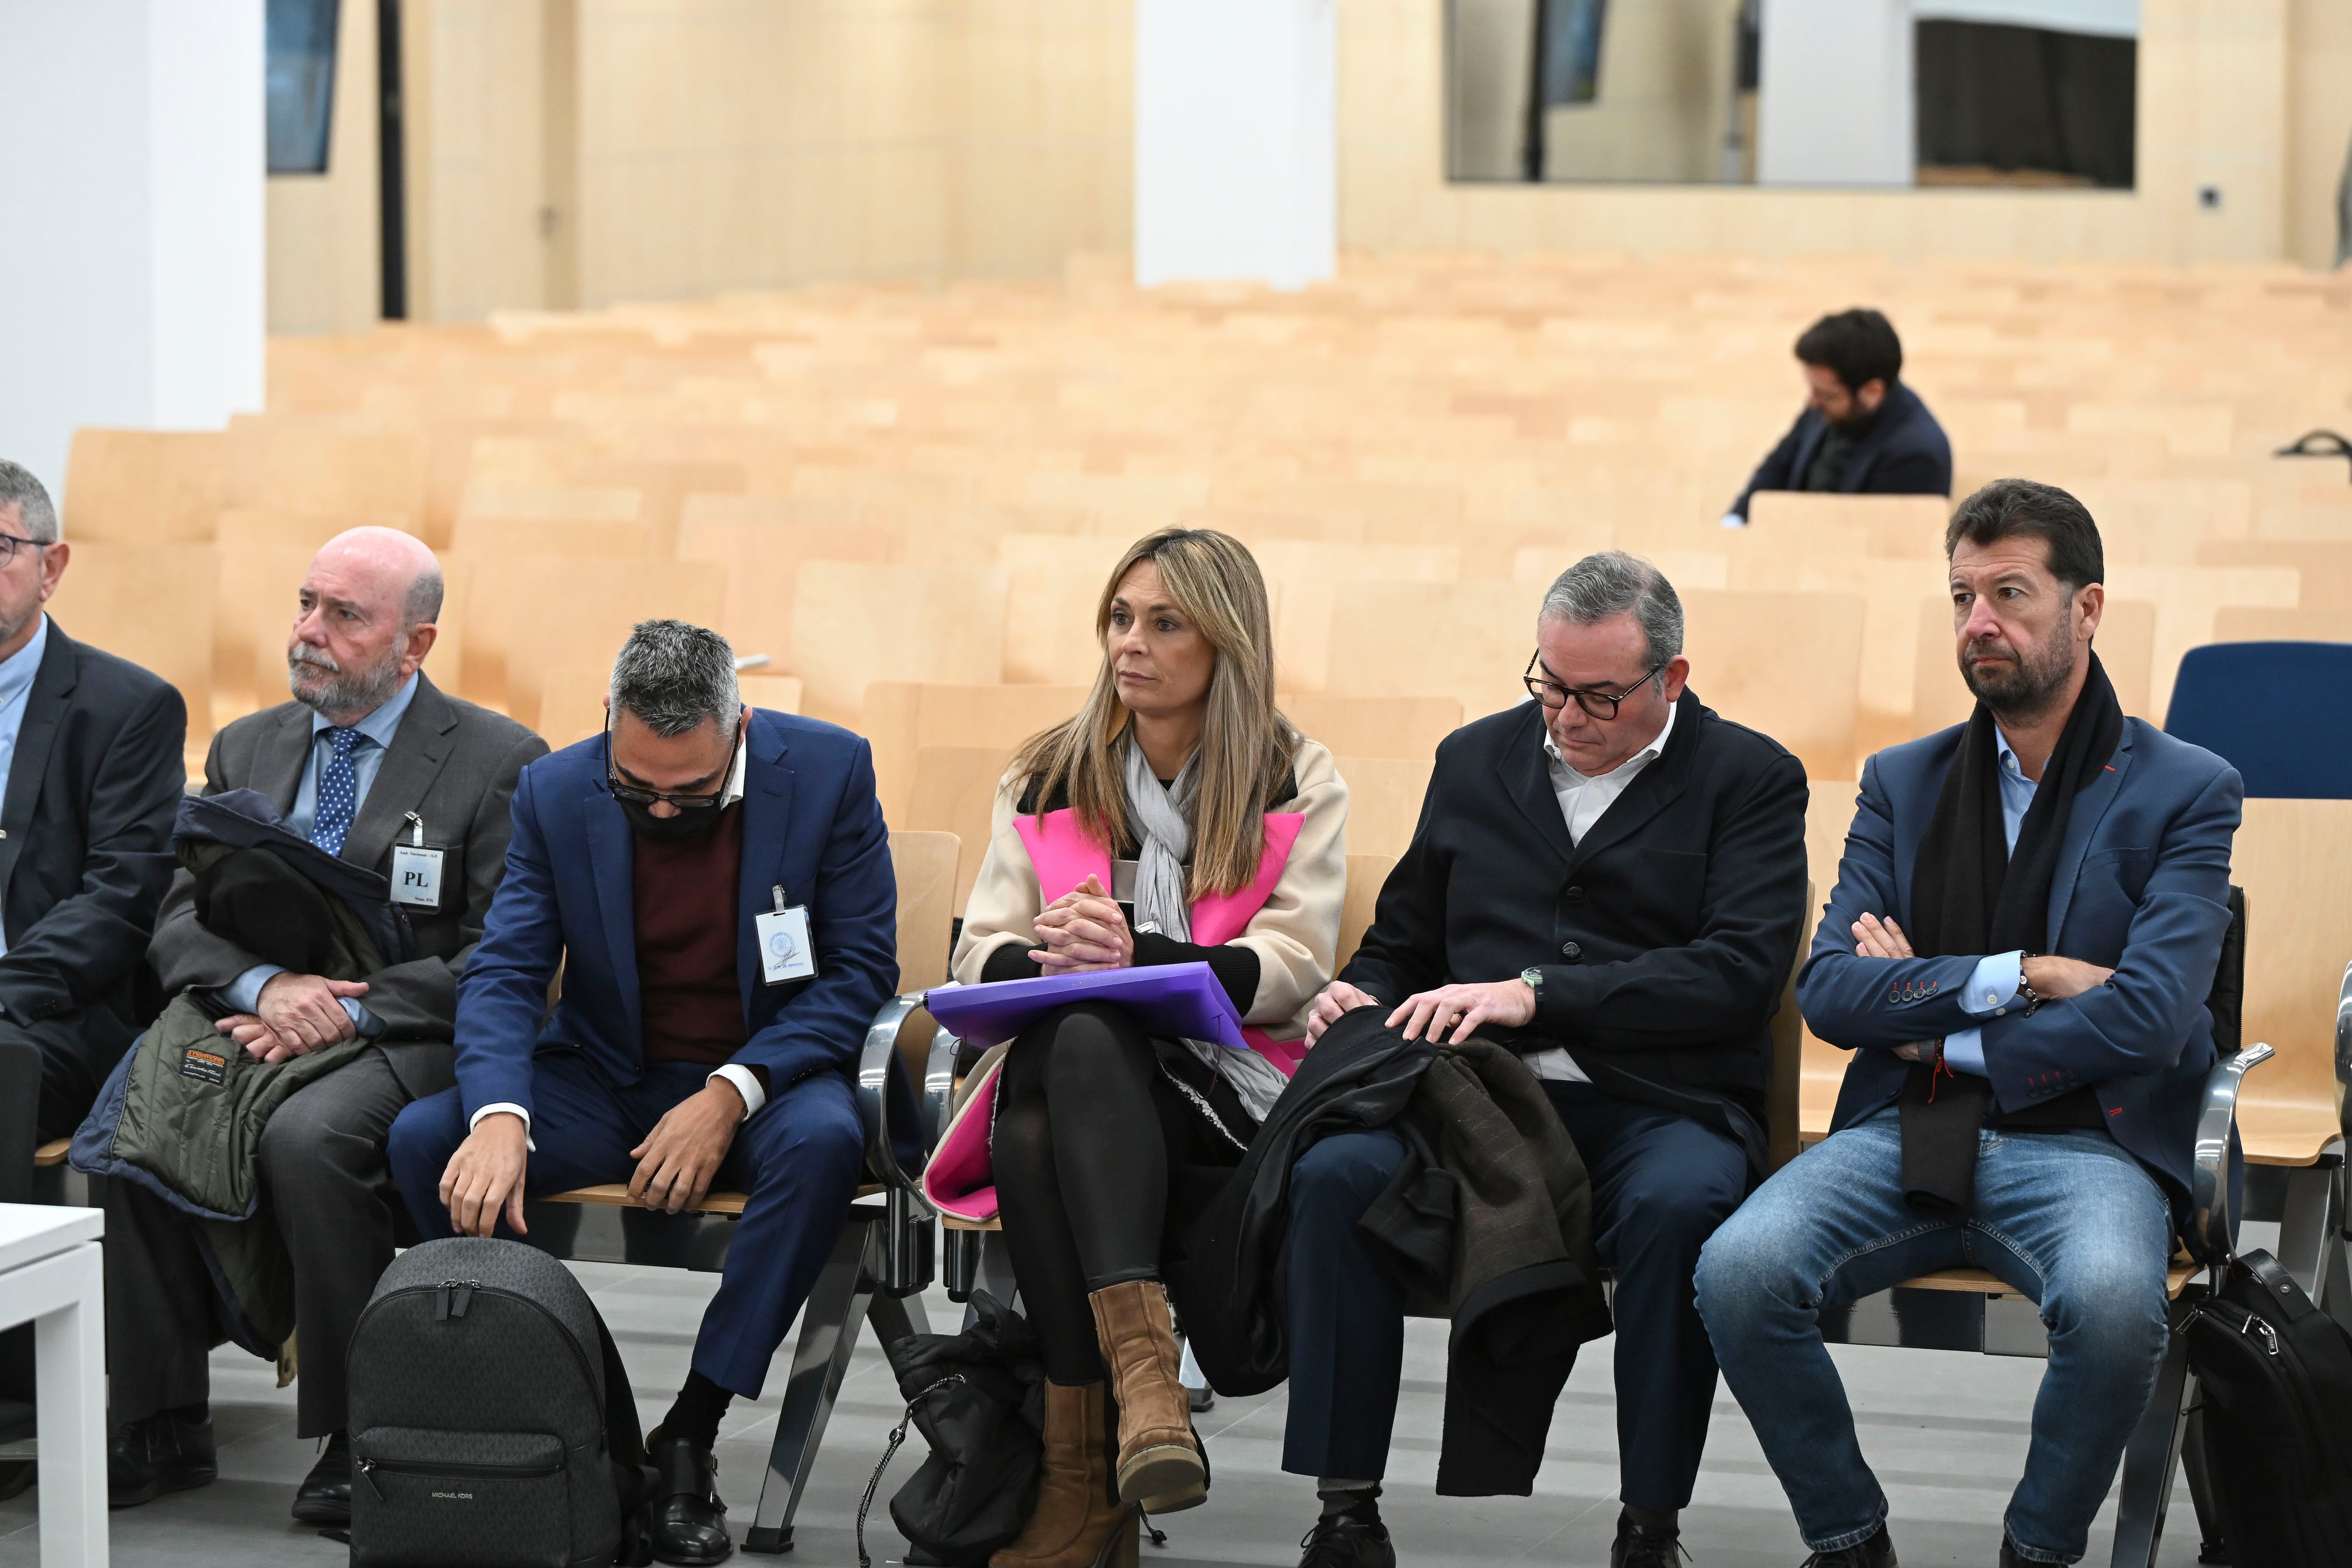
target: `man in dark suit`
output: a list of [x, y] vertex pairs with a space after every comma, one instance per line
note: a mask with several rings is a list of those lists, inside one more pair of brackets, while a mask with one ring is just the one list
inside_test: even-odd
[[185, 705], [175, 689], [148, 671], [69, 637], [43, 612], [70, 561], [50, 498], [37, 479], [16, 464], [0, 460], [0, 1051], [22, 1064], [26, 1079], [6, 1115], [32, 1114], [25, 1131], [42, 1141], [70, 1135], [140, 1024], [131, 989], [173, 867], [171, 833], [184, 779]]
[[[508, 870], [458, 999], [457, 1087], [404, 1110], [392, 1131], [392, 1164], [409, 1209], [426, 1236], [522, 1231], [525, 1194], [626, 1181], [634, 1201], [676, 1213], [697, 1204], [722, 1170], [749, 1194], [714, 1298], [704, 1314], [686, 1384], [647, 1446], [656, 1470], [653, 1553], [666, 1563], [713, 1563], [732, 1550], [715, 1482], [715, 1437], [730, 1397], [758, 1395], [775, 1351], [836, 1239], [861, 1170], [863, 1138], [850, 1077], [860, 1041], [896, 984], [896, 886], [866, 742], [834, 725], [741, 706], [730, 647], [717, 634], [673, 620], [639, 624], [614, 666], [606, 731], [528, 769], [515, 795]], [[551, 1016], [545, 999], [561, 963], [564, 994]]]
[[[35, 1144], [72, 1133], [142, 1022], [132, 990], [159, 901], [172, 876], [172, 827], [184, 781], [185, 706], [178, 691], [151, 672], [69, 637], [44, 611], [71, 556], [46, 488], [25, 468], [0, 459], [0, 1200], [28, 1201]], [[0, 1332], [0, 1394], [29, 1401], [33, 1382], [31, 1327]], [[33, 1481], [31, 1462], [0, 1463], [0, 1497], [13, 1495]]]
[[2222, 759], [2123, 714], [2091, 647], [2103, 611], [2103, 547], [2090, 514], [2064, 490], [2008, 479], [1983, 488], [1954, 511], [1947, 540], [1958, 664], [1979, 703], [1970, 722], [1879, 752], [1866, 763], [1837, 882], [1798, 985], [1805, 1021], [1824, 1042], [1853, 1050], [1829, 1139], [1780, 1171], [1709, 1244], [1699, 1277], [1703, 1311], [1730, 1384], [1790, 1496], [1801, 1534], [1824, 1568], [1878, 1568], [1895, 1563], [1885, 1496], [1864, 1460], [1843, 1390], [1818, 1331], [1818, 1314], [1938, 1268], [1985, 1267], [2038, 1304], [2051, 1341], [2025, 1469], [2006, 1517], [2002, 1564], [2075, 1562], [2150, 1392], [2168, 1338], [2167, 1261], [2189, 1198], [2203, 1085], [2216, 1056], [2206, 1005], [2227, 928], [2230, 855], [2243, 788]]
[[[292, 1261], [299, 1363], [298, 1434], [329, 1442], [293, 1504], [296, 1518], [319, 1525], [348, 1522], [350, 1476], [343, 1352], [377, 1277], [394, 1255], [394, 1199], [383, 1151], [392, 1121], [404, 1105], [451, 1083], [457, 979], [475, 946], [503, 869], [510, 798], [522, 768], [548, 748], [521, 724], [443, 693], [421, 669], [436, 638], [443, 581], [434, 555], [419, 540], [391, 529], [363, 528], [341, 535], [320, 551], [304, 581], [288, 651], [293, 700], [232, 723], [215, 737], [207, 758], [205, 794], [247, 788], [268, 797], [292, 829], [348, 862], [384, 873], [415, 935], [415, 957], [349, 984], [278, 969], [204, 926], [194, 877], [183, 869], [172, 882], [149, 953], [168, 992], [199, 991], [223, 1014], [217, 1027], [257, 1060], [277, 1061], [364, 1036], [372, 1047], [289, 1097], [269, 1120], [259, 1146], [266, 1215], [278, 1226]], [[121, 1507], [213, 1479], [206, 1354], [221, 1336], [205, 1310], [213, 1290], [193, 1224], [147, 1192], [118, 1181], [109, 1184], [107, 1248], [112, 1502]]]
[[[1612, 1568], [1669, 1568], [1678, 1549], [1676, 1511], [1689, 1501], [1707, 1425], [1717, 1369], [1691, 1297], [1698, 1249], [1764, 1170], [1771, 1017], [1792, 962], [1804, 911], [1803, 768], [1773, 740], [1717, 717], [1687, 687], [1681, 605], [1670, 584], [1645, 561], [1610, 552], [1579, 561], [1546, 594], [1526, 683], [1538, 700], [1472, 722], [1442, 743], [1413, 840], [1381, 892], [1374, 922], [1353, 960], [1313, 1006], [1312, 1035], [1352, 1007], [1380, 1005], [1408, 1037], [1486, 1033], [1523, 1053], [1591, 1174], [1597, 1251], [1615, 1268], [1622, 1501]], [[1394, 1557], [1373, 1503], [1393, 1421], [1402, 1343], [1402, 1295], [1356, 1223], [1400, 1168], [1404, 1144], [1385, 1130], [1326, 1138], [1296, 1165], [1289, 1273], [1291, 1382], [1284, 1468], [1317, 1477], [1325, 1509], [1303, 1560], [1312, 1568], [1391, 1563]]]
[[1721, 521], [1727, 527], [1745, 526], [1753, 495], [1760, 490], [1882, 494], [1950, 494], [1953, 463], [1948, 437], [1922, 400], [1899, 379], [1904, 358], [1899, 339], [1885, 317], [1874, 310], [1856, 309], [1823, 317], [1800, 337], [1794, 347], [1809, 388], [1806, 407], [1773, 451], [1763, 460]]

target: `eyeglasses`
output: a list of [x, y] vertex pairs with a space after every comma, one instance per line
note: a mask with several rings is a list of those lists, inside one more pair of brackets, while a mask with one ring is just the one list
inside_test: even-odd
[[1539, 652], [1532, 657], [1522, 679], [1529, 693], [1549, 710], [1560, 710], [1572, 697], [1587, 715], [1604, 721], [1615, 719], [1623, 701], [1661, 673], [1665, 666], [1658, 666], [1621, 692], [1613, 695], [1595, 690], [1571, 688], [1534, 674], [1541, 656]]
[[49, 542], [40, 541], [0, 532], [0, 569], [5, 569], [12, 563], [20, 546], [31, 546], [36, 549], [45, 549]]
[[740, 725], [736, 742], [730, 749], [728, 769], [718, 790], [705, 794], [683, 795], [655, 791], [627, 784], [620, 780], [611, 756], [611, 716], [608, 709], [604, 731], [607, 759], [607, 789], [616, 800], [627, 804], [647, 806], [662, 802], [684, 812], [719, 807], [726, 792], [725, 777], [731, 776], [735, 754], [743, 745], [744, 733]]

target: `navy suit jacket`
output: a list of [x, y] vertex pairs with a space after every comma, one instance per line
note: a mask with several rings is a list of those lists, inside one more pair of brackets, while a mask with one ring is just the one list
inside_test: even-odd
[[[1851, 455], [1836, 489], [1840, 493], [1950, 495], [1953, 465], [1948, 437], [1921, 398], [1899, 380], [1891, 386], [1870, 431]], [[1759, 490], [1800, 490], [1828, 426], [1824, 416], [1808, 407], [1755, 471], [1729, 513], [1747, 518], [1752, 496]]]
[[[817, 1072], [849, 1070], [875, 1012], [896, 989], [896, 884], [867, 742], [846, 730], [816, 721], [754, 709], [747, 745], [742, 862], [731, 900], [714, 900], [714, 917], [733, 920], [738, 935], [737, 966], [749, 1038], [732, 1061], [765, 1069], [772, 1094]], [[478, 944], [458, 986], [455, 1068], [467, 1120], [484, 1105], [507, 1101], [532, 1110], [532, 1057], [542, 1048], [577, 1048], [615, 1084], [633, 1084], [643, 1074], [642, 1020], [634, 925], [634, 837], [619, 804], [608, 794], [605, 742], [600, 736], [557, 752], [524, 768], [515, 793], [506, 868]], [[818, 971], [814, 979], [772, 986], [763, 984], [753, 921], [778, 886], [810, 910]], [[564, 994], [551, 1014], [546, 998], [562, 963]]]
[[1866, 764], [1835, 888], [1798, 984], [1805, 1021], [1822, 1041], [1856, 1051], [1841, 1088], [1832, 1129], [1845, 1128], [1895, 1101], [1909, 1068], [1894, 1047], [1979, 1026], [1989, 1075], [2000, 1107], [2011, 1111], [2090, 1085], [2116, 1141], [2159, 1176], [2178, 1207], [2187, 1202], [2204, 1081], [2216, 1055], [2207, 1005], [2228, 923], [2229, 861], [2243, 790], [2238, 773], [2221, 757], [2132, 718], [2104, 773], [2075, 797], [2053, 876], [2043, 951], [2115, 969], [2112, 981], [2075, 998], [2043, 1003], [2032, 1016], [1971, 1016], [1960, 1000], [1978, 957], [1857, 958], [1850, 928], [1862, 913], [1889, 914], [1910, 930], [1913, 867], [1965, 725], [1878, 752]]

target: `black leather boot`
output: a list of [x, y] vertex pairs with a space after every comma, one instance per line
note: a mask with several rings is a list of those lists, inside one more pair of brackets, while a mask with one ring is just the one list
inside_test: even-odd
[[327, 1447], [299, 1489], [292, 1506], [292, 1516], [299, 1521], [315, 1526], [347, 1527], [351, 1524], [351, 1499], [352, 1467], [349, 1434], [339, 1430], [330, 1436]]
[[1677, 1530], [1649, 1529], [1634, 1523], [1630, 1515], [1621, 1512], [1610, 1558], [1611, 1568], [1680, 1568], [1679, 1560], [1683, 1555]]
[[659, 1428], [647, 1440], [648, 1460], [658, 1478], [652, 1493], [652, 1552], [659, 1562], [685, 1568], [702, 1568], [723, 1562], [734, 1550], [725, 1520], [726, 1508], [715, 1490], [715, 1454], [710, 1450], [695, 1448], [688, 1438], [671, 1437]]
[[1815, 1552], [1807, 1559], [1803, 1568], [1899, 1568], [1888, 1529], [1883, 1523], [1875, 1534], [1863, 1542], [1833, 1552]]
[[163, 1492], [193, 1489], [210, 1484], [217, 1475], [214, 1428], [209, 1417], [200, 1422], [183, 1422], [166, 1412], [114, 1428], [109, 1446], [109, 1506], [121, 1509], [150, 1502]]

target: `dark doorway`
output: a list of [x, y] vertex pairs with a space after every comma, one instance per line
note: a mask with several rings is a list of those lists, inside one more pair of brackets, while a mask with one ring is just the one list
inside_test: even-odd
[[387, 321], [407, 319], [404, 155], [401, 15], [401, 0], [377, 0], [381, 279], [382, 317]]

